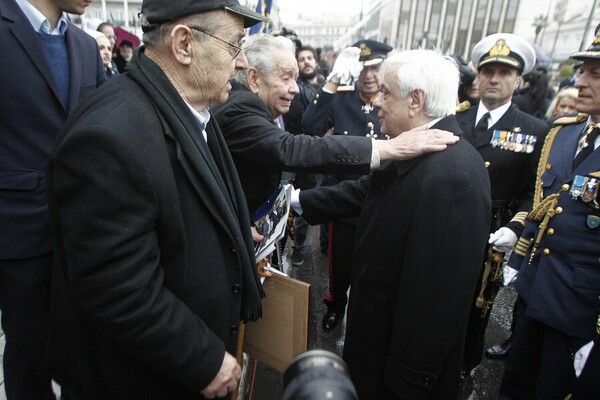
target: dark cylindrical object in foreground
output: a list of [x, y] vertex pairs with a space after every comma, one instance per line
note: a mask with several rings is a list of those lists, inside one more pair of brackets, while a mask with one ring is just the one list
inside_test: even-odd
[[282, 400], [358, 400], [354, 386], [348, 374], [347, 364], [337, 355], [326, 350], [312, 350], [300, 354], [294, 358], [284, 373], [283, 380], [283, 393]]

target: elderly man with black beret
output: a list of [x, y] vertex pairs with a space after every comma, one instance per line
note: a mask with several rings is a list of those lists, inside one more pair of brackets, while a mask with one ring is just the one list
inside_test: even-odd
[[128, 73], [112, 79], [105, 89], [96, 91], [68, 121], [51, 156], [48, 179], [53, 230], [57, 233], [50, 324], [50, 357], [53, 377], [60, 385], [65, 399], [196, 399], [223, 397], [236, 388], [242, 371], [235, 358], [239, 321], [257, 320], [261, 315], [262, 291], [255, 264], [249, 218], [238, 176], [220, 131], [208, 108], [227, 99], [235, 71], [248, 67], [240, 46], [245, 28], [261, 21], [264, 17], [240, 6], [236, 0], [144, 0], [141, 7], [145, 46], [136, 52], [128, 65]]

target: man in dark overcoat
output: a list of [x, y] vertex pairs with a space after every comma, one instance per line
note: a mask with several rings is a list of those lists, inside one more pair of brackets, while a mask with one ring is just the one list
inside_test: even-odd
[[234, 71], [247, 67], [247, 61], [239, 46], [246, 27], [261, 21], [263, 17], [239, 5], [237, 1], [146, 0], [141, 4], [145, 44], [129, 62], [126, 74], [117, 77], [83, 103], [67, 123], [52, 154], [49, 170], [50, 207], [56, 236], [50, 328], [50, 356], [53, 377], [60, 385], [65, 399], [197, 399], [223, 397], [237, 386], [242, 371], [234, 358], [240, 321], [256, 320], [260, 317], [262, 290], [256, 268], [248, 214], [239, 180], [221, 133], [208, 108], [227, 99]]
[[[343, 354], [360, 399], [456, 399], [465, 335], [471, 297], [478, 277], [489, 225], [491, 204], [489, 180], [482, 159], [467, 141], [461, 140], [444, 151], [427, 154], [411, 160], [386, 163], [370, 177], [364, 177], [357, 181], [345, 181], [335, 186], [303, 191], [292, 205], [312, 224], [360, 213], [353, 258], [352, 281], [348, 311], [348, 323]], [[384, 63], [382, 94], [376, 102], [382, 132], [394, 137], [409, 129], [425, 125], [450, 131], [457, 135], [461, 133], [454, 116], [459, 77], [456, 63], [432, 51], [416, 50], [391, 55]], [[424, 73], [429, 79], [420, 79]]]

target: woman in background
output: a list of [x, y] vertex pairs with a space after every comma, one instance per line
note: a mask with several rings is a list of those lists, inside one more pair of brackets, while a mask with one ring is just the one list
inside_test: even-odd
[[576, 113], [576, 109], [578, 93], [578, 89], [571, 87], [566, 87], [558, 92], [550, 104], [546, 113], [546, 119], [557, 119], [555, 118], [571, 114]]

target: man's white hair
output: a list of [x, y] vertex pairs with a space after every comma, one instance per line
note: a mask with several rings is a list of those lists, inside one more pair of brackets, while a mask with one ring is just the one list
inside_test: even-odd
[[[267, 74], [276, 67], [276, 62], [274, 54], [277, 50], [288, 50], [295, 59], [295, 44], [289, 39], [282, 36], [273, 36], [266, 34], [258, 34], [247, 37], [242, 46], [243, 51], [248, 61], [249, 66], [253, 67], [261, 74]], [[242, 70], [237, 73], [235, 80], [247, 88], [247, 75], [246, 70]]]
[[434, 50], [417, 49], [391, 53], [383, 64], [382, 75], [389, 67], [398, 66], [396, 77], [400, 90], [401, 97], [407, 97], [412, 91], [421, 90], [425, 96], [425, 102], [424, 111], [425, 115], [431, 118], [437, 118], [455, 114], [460, 76], [456, 62]]

